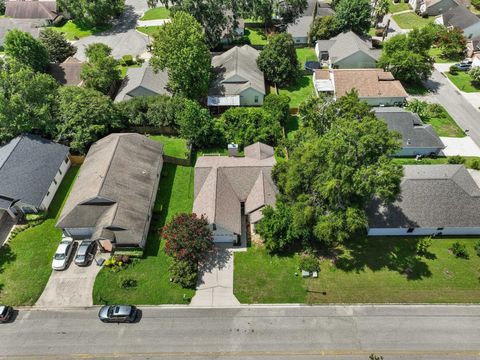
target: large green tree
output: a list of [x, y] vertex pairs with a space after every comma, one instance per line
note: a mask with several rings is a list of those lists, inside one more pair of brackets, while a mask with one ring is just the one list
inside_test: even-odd
[[0, 65], [0, 143], [8, 140], [22, 133], [27, 132], [35, 133], [48, 136], [53, 132], [55, 125], [57, 82], [49, 75], [36, 72], [30, 67], [20, 64], [13, 60], [9, 60], [6, 64]]
[[68, 144], [73, 152], [82, 154], [86, 153], [88, 146], [109, 132], [109, 130], [117, 128], [120, 126], [118, 114], [110, 98], [95, 90], [86, 88], [74, 87], [61, 87], [59, 90], [58, 105], [57, 126], [55, 136], [57, 140]]
[[370, 28], [372, 19], [372, 9], [370, 0], [340, 0], [335, 8], [336, 12], [335, 17], [335, 27], [340, 31], [347, 31], [351, 30], [359, 34], [366, 34]]
[[123, 12], [125, 8], [125, 0], [58, 0], [58, 4], [62, 9], [67, 11], [71, 17], [81, 23], [93, 26], [105, 25], [109, 23], [114, 19], [120, 16]]
[[312, 41], [329, 39], [334, 36], [338, 34], [338, 32], [336, 28], [335, 17], [331, 15], [326, 16], [319, 16], [314, 19], [311, 25], [310, 30], [310, 37]]
[[84, 82], [84, 85], [88, 88], [94, 89], [108, 95], [111, 91], [113, 86], [121, 79], [121, 73], [118, 67], [118, 61], [111, 56], [108, 55], [112, 50], [103, 44], [92, 44], [87, 47], [86, 52], [89, 61], [82, 66], [81, 78]]
[[48, 63], [49, 57], [47, 49], [40, 41], [35, 39], [31, 34], [14, 29], [7, 33], [3, 44], [5, 53], [8, 57], [14, 59], [23, 64], [30, 67], [36, 71], [43, 71]]
[[442, 57], [449, 59], [455, 59], [464, 56], [466, 49], [467, 44], [467, 40], [464, 35], [463, 31], [457, 28], [443, 28], [438, 35], [437, 42], [437, 46], [440, 48]]
[[68, 41], [63, 33], [54, 30], [49, 28], [47, 28], [41, 32], [39, 40], [44, 45], [48, 52], [50, 62], [59, 63], [65, 61], [68, 57], [72, 56], [77, 52], [77, 48]]
[[169, 85], [174, 94], [183, 96], [193, 99], [199, 99], [206, 95], [209, 88], [211, 76], [211, 56], [204, 40], [204, 36], [202, 26], [196, 21], [194, 17], [184, 12], [180, 11], [172, 17], [172, 22], [164, 25], [159, 30], [154, 36], [153, 49], [152, 57], [150, 63], [155, 70], [167, 70], [169, 77]]
[[273, 18], [274, 14], [280, 22], [284, 24], [293, 23], [304, 11], [308, 5], [308, 0], [242, 0], [240, 1], [234, 1], [234, 3], [238, 3], [237, 7], [243, 15], [245, 17], [250, 17], [262, 20], [265, 24], [265, 26], [271, 26], [273, 23]]
[[291, 35], [287, 33], [282, 33], [277, 35], [272, 36], [268, 44], [264, 48], [257, 59], [258, 66], [264, 73], [267, 80], [278, 86], [284, 86], [293, 82], [297, 77], [299, 69], [299, 65], [294, 42]]

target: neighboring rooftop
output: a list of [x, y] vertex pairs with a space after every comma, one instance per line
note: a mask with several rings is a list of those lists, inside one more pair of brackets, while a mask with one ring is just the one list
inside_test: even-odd
[[60, 64], [56, 63], [50, 63], [48, 66], [48, 72], [56, 79], [59, 84], [66, 86], [77, 86], [81, 85], [82, 81], [80, 76], [84, 63], [72, 57], [70, 57]]
[[15, 29], [19, 30], [23, 32], [27, 32], [35, 38], [39, 37], [41, 29], [40, 27], [43, 20], [17, 19], [8, 18], [0, 18], [0, 45], [3, 44], [5, 37], [10, 30]]
[[62, 163], [68, 155], [69, 151], [68, 147], [53, 142], [34, 135], [22, 135], [12, 140], [8, 143], [0, 148], [0, 196], [4, 199], [19, 200], [23, 203], [39, 208], [46, 194]]
[[114, 101], [124, 101], [139, 96], [148, 96], [168, 94], [170, 93], [168, 89], [168, 75], [166, 71], [155, 72], [152, 67], [145, 63], [141, 68], [129, 68], [116, 97]]
[[375, 109], [376, 116], [385, 121], [389, 129], [397, 132], [401, 134], [404, 148], [444, 148], [444, 145], [431, 125], [425, 125], [417, 114], [397, 107], [380, 107]]
[[58, 16], [57, 10], [57, 6], [56, 1], [51, 1], [39, 0], [41, 1], [29, 0], [24, 1], [22, 0], [11, 0], [6, 2], [5, 16], [16, 19], [42, 19], [53, 20]]
[[480, 22], [480, 19], [474, 14], [464, 6], [458, 6], [446, 11], [442, 16], [444, 26], [450, 26], [464, 30]]

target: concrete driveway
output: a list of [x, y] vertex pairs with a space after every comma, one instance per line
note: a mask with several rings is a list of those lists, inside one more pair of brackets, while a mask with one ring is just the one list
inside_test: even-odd
[[445, 149], [442, 150], [442, 153], [446, 156], [453, 156], [457, 155], [464, 156], [473, 156], [477, 157], [480, 156], [480, 148], [476, 144], [469, 136], [461, 138], [441, 137], [441, 139], [445, 146]]
[[[47, 308], [60, 307], [85, 307], [93, 305], [92, 294], [94, 282], [97, 275], [101, 268], [94, 260], [89, 266], [84, 267], [80, 267], [74, 264], [72, 255], [72, 259], [67, 269], [63, 271], [53, 271], [45, 288], [42, 294], [34, 306]], [[97, 259], [101, 256], [97, 255]]]

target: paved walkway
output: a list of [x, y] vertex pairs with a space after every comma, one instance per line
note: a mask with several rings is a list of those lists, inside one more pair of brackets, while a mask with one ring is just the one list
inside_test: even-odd
[[190, 304], [192, 306], [221, 307], [236, 306], [240, 304], [233, 293], [233, 256], [234, 250], [224, 245], [217, 245], [210, 258], [200, 270], [200, 276], [197, 287], [197, 291]]
[[155, 20], [147, 20], [141, 21], [143, 20], [138, 20], [137, 25], [140, 27], [147, 27], [158, 26], [162, 26], [166, 23], [167, 23], [171, 22], [171, 19], [159, 19]]
[[443, 137], [440, 138], [446, 147], [441, 152], [446, 156], [453, 156], [457, 155], [464, 156], [473, 156], [480, 157], [480, 149], [477, 145], [469, 136], [461, 138]]

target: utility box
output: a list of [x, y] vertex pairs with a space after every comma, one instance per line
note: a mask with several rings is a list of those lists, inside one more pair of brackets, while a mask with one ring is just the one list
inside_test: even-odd
[[239, 153], [238, 148], [239, 148], [238, 144], [228, 144], [228, 155], [232, 157], [234, 157], [238, 156]]

